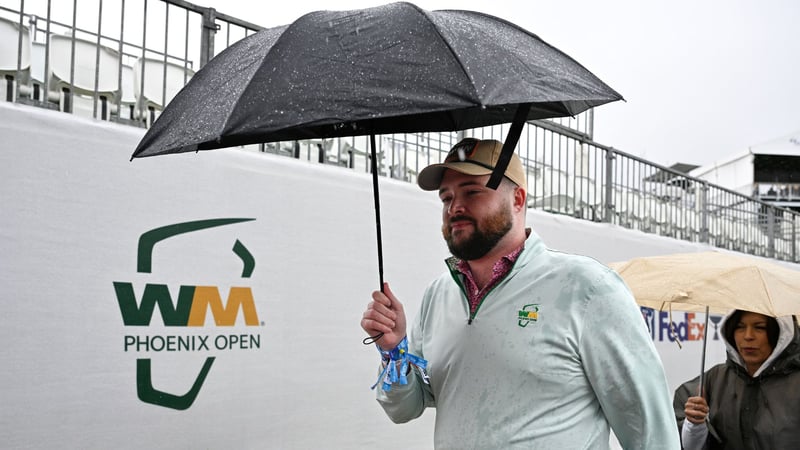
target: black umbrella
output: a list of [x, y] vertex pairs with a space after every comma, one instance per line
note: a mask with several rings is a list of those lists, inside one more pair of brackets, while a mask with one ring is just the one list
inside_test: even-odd
[[239, 41], [216, 56], [192, 78], [185, 88], [171, 101], [140, 142], [131, 158], [279, 141], [364, 135], [370, 135], [378, 238], [379, 273], [383, 285], [375, 135], [408, 132], [454, 131], [513, 122], [503, 150], [504, 154], [489, 185], [497, 187], [526, 120], [576, 115], [590, 108], [621, 99], [620, 95], [567, 55], [527, 31], [507, 21], [482, 13], [455, 10], [425, 11], [409, 3], [393, 3], [378, 7], [349, 11], [319, 11], [305, 15], [289, 25], [263, 30]]

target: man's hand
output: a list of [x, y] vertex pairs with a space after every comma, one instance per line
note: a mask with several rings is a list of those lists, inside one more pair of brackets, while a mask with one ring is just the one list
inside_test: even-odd
[[382, 337], [376, 341], [380, 348], [384, 350], [393, 350], [406, 335], [406, 318], [402, 304], [397, 300], [389, 287], [388, 283], [384, 283], [384, 292], [378, 291], [374, 291], [372, 294], [373, 301], [369, 303], [367, 308], [363, 315], [361, 322], [362, 329], [370, 336], [374, 336], [380, 333], [384, 333]]

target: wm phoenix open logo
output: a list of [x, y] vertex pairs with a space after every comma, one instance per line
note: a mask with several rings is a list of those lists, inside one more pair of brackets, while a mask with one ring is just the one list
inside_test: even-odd
[[[129, 282], [113, 281], [114, 287], [123, 322], [126, 327], [148, 327], [157, 306], [165, 327], [201, 327], [205, 325], [207, 312], [211, 311], [216, 327], [233, 327], [241, 311], [245, 326], [260, 326], [251, 289], [247, 287], [231, 287], [228, 294], [227, 303], [223, 303], [219, 288], [215, 286], [179, 286], [177, 300], [173, 301], [169, 288], [166, 284], [146, 283], [141, 295], [141, 300], [137, 302], [134, 286]], [[126, 335], [124, 339], [125, 351], [146, 352], [187, 352], [209, 350], [252, 349], [260, 348], [260, 335], [256, 334], [177, 335]], [[137, 358], [136, 377], [138, 398], [143, 402], [179, 410], [188, 409], [194, 402], [216, 358], [210, 355], [205, 361], [190, 390], [184, 394], [178, 395], [158, 390], [153, 387], [150, 358]], [[157, 228], [143, 233], [139, 239], [137, 257], [137, 273], [151, 273], [153, 248], [156, 244], [169, 238], [210, 228], [254, 220], [249, 218], [224, 218], [180, 223]], [[237, 239], [232, 250], [243, 262], [242, 278], [250, 278], [256, 261], [245, 246]]]
[[518, 325], [521, 327], [525, 327], [531, 322], [537, 322], [539, 319], [539, 304], [527, 304], [522, 307], [518, 312]]

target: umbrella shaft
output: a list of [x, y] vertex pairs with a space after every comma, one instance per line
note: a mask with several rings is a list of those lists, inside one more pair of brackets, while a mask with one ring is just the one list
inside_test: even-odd
[[376, 139], [374, 134], [370, 134], [371, 158], [371, 166], [373, 185], [374, 203], [376, 226], [377, 247], [378, 265], [380, 289], [383, 292], [384, 279], [383, 274], [382, 237], [381, 232], [380, 207], [378, 180], [378, 170], [376, 150]]
[[699, 395], [703, 396], [704, 371], [706, 357], [707, 341], [708, 334], [709, 312], [709, 308], [710, 307], [706, 306], [705, 311], [705, 324], [703, 332], [703, 343], [701, 361], [700, 378], [699, 389]]
[[[380, 219], [380, 207], [378, 183], [378, 174], [376, 148], [376, 143], [375, 134], [370, 134], [371, 160], [371, 168], [373, 184], [374, 202], [376, 222], [377, 249], [379, 278], [380, 286], [380, 291], [384, 292], [383, 264], [381, 226]], [[362, 341], [366, 346], [374, 343], [382, 337], [384, 333], [380, 332], [373, 336], [369, 336]]]

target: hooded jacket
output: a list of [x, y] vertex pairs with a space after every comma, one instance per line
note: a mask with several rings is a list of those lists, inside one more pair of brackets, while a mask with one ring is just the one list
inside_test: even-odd
[[[736, 324], [731, 319], [731, 313], [722, 322], [723, 338], [727, 351], [727, 361], [711, 368], [706, 374], [704, 383], [709, 412], [707, 423], [708, 431], [704, 448], [732, 450], [770, 450], [799, 448], [800, 444], [800, 341], [800, 330], [792, 316], [777, 317], [779, 328], [778, 341], [769, 357], [751, 377], [747, 372], [744, 362], [736, 349], [735, 343], [729, 339]], [[694, 448], [692, 443], [684, 442], [686, 448]]]

